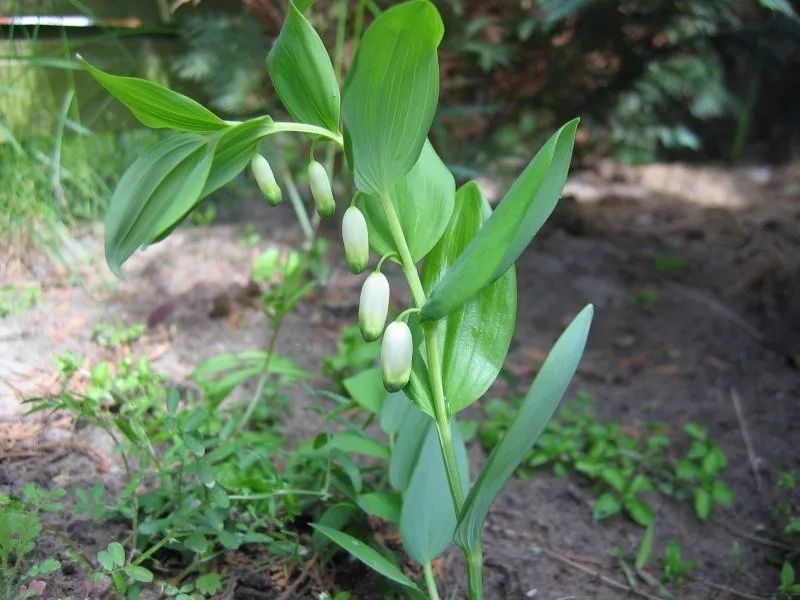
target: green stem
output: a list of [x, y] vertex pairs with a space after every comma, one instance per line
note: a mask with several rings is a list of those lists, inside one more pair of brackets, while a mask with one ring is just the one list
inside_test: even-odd
[[256, 494], [242, 495], [231, 495], [227, 498], [232, 501], [246, 501], [267, 499], [280, 496], [291, 495], [318, 496], [323, 496], [327, 495], [327, 492], [320, 490], [290, 489], [281, 489], [274, 492]]
[[304, 234], [306, 247], [310, 247], [313, 241], [314, 235], [314, 230], [313, 228], [301, 196], [297, 188], [290, 170], [284, 162], [281, 162], [281, 173], [286, 189], [300, 226]]
[[[430, 386], [433, 394], [435, 422], [449, 487], [456, 514], [460, 514], [464, 503], [463, 489], [459, 472], [453, 444], [452, 433], [447, 413], [443, 387], [442, 368], [438, 346], [437, 324], [433, 322], [423, 324]], [[425, 294], [398, 217], [388, 193], [383, 193], [380, 200], [401, 260], [401, 264], [416, 306], [421, 309], [425, 302]], [[480, 549], [471, 554], [464, 553], [467, 560], [470, 600], [482, 600], [483, 596], [481, 567], [482, 557]]]
[[468, 597], [472, 600], [483, 600], [482, 558], [482, 550], [479, 543], [477, 548], [471, 553], [466, 555], [468, 571]]
[[267, 349], [267, 356], [262, 374], [257, 384], [256, 389], [247, 407], [245, 414], [235, 430], [238, 433], [242, 432], [252, 415], [257, 404], [263, 393], [265, 387], [270, 375], [270, 366], [276, 343], [283, 321], [282, 317], [275, 323]]
[[429, 598], [431, 600], [439, 600], [438, 590], [437, 589], [435, 580], [430, 562], [423, 563], [423, 568], [424, 576]]

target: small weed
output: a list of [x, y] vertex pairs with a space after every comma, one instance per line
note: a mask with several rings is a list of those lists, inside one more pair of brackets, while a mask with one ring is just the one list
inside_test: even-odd
[[652, 309], [659, 298], [658, 292], [651, 290], [640, 290], [632, 292], [629, 296], [628, 302], [631, 307], [640, 310], [644, 310], [644, 311]]
[[693, 560], [688, 560], [684, 559], [681, 547], [676, 541], [672, 540], [665, 546], [662, 569], [662, 577], [664, 581], [679, 584], [683, 583], [687, 575], [698, 567], [698, 563]]
[[659, 276], [676, 279], [685, 275], [689, 267], [689, 263], [687, 259], [677, 254], [665, 252], [656, 254], [653, 259], [653, 267], [655, 271]]
[[39, 513], [58, 511], [63, 505], [58, 501], [66, 494], [62, 488], [49, 492], [29, 482], [23, 489], [21, 497], [0, 495], [0, 598], [8, 599], [25, 598], [35, 595], [33, 589], [29, 590], [25, 587], [38, 577], [58, 570], [61, 566], [60, 562], [53, 558], [48, 558], [28, 566], [26, 559], [35, 548], [37, 539], [43, 528]]
[[106, 348], [113, 349], [131, 345], [135, 342], [145, 333], [147, 328], [145, 324], [136, 324], [128, 326], [112, 323], [99, 323], [94, 327], [92, 338], [98, 344]]
[[31, 284], [23, 284], [3, 286], [0, 290], [0, 318], [8, 316], [13, 316], [18, 315], [32, 308], [38, 303], [41, 298], [41, 285], [37, 283]]
[[[522, 473], [549, 465], [557, 476], [565, 476], [575, 472], [591, 482], [596, 498], [593, 509], [593, 518], [601, 520], [623, 512], [640, 525], [647, 526], [652, 522], [654, 512], [645, 494], [656, 493], [683, 501], [691, 501], [698, 519], [707, 520], [716, 505], [730, 505], [733, 500], [732, 490], [719, 478], [727, 463], [726, 455], [709, 439], [703, 428], [691, 423], [683, 429], [691, 441], [689, 450], [681, 457], [665, 423], [651, 423], [644, 430], [634, 434], [623, 430], [619, 424], [599, 422], [591, 409], [589, 395], [581, 394], [573, 403], [550, 422], [523, 464]], [[488, 418], [481, 427], [480, 438], [486, 449], [493, 448], [508, 427], [515, 409], [509, 400], [493, 400], [486, 405]]]

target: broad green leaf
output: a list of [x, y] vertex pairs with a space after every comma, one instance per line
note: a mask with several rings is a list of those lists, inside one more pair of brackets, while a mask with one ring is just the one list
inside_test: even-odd
[[153, 581], [153, 573], [148, 569], [144, 567], [135, 565], [131, 565], [125, 569], [126, 573], [135, 581], [143, 582], [144, 583], [148, 583]]
[[386, 392], [382, 379], [381, 372], [379, 367], [375, 367], [361, 372], [344, 380], [343, 384], [350, 397], [362, 408], [373, 414], [379, 414]]
[[[404, 492], [399, 527], [404, 547], [410, 556], [421, 563], [429, 562], [443, 552], [452, 541], [457, 522], [435, 426], [432, 420], [426, 417], [427, 425], [423, 443], [407, 487]], [[465, 445], [457, 427], [452, 424], [451, 428], [458, 467], [464, 494], [468, 490], [469, 470]]]
[[318, 523], [312, 523], [311, 526], [376, 572], [397, 583], [412, 590], [418, 591], [417, 587], [398, 567], [367, 544], [345, 533]]
[[400, 519], [401, 505], [401, 498], [399, 494], [388, 492], [370, 492], [372, 493], [361, 494], [357, 499], [358, 506], [365, 512], [370, 515], [382, 518], [392, 523], [398, 523]]
[[[441, 237], [447, 226], [453, 210], [455, 191], [454, 178], [435, 151], [429, 141], [426, 141], [417, 161], [408, 173], [393, 188], [390, 193], [390, 198], [398, 217], [407, 243], [413, 259], [417, 261], [427, 255]], [[361, 196], [357, 204], [364, 211], [368, 224], [370, 245], [377, 254], [384, 255], [397, 250], [379, 198], [372, 196]]]
[[432, 423], [432, 419], [414, 406], [404, 395], [396, 399], [398, 403], [406, 403], [408, 408], [405, 418], [399, 428], [394, 446], [393, 446], [389, 469], [389, 480], [393, 488], [401, 492], [405, 490], [409, 483], [423, 446], [427, 432], [428, 426]]
[[[505, 360], [515, 327], [517, 294], [515, 272], [513, 266], [492, 284], [484, 288], [460, 307], [450, 312], [437, 324], [442, 354], [443, 383], [448, 412], [452, 415], [468, 406], [483, 395], [496, 378]], [[459, 188], [452, 217], [444, 235], [426, 258], [422, 276], [423, 287], [427, 293], [437, 285], [477, 233], [491, 213], [491, 209], [474, 182], [470, 182]]]
[[413, 404], [409, 401], [404, 392], [399, 392], [386, 394], [382, 404], [380, 415], [380, 424], [381, 428], [388, 436], [393, 437], [400, 429], [407, 416], [413, 407]]
[[144, 79], [111, 75], [95, 67], [83, 60], [83, 64], [92, 76], [110, 93], [129, 108], [134, 115], [146, 126], [154, 128], [168, 128], [183, 131], [203, 133], [215, 132], [227, 127], [226, 123], [213, 113], [195, 101], [156, 83]]
[[296, 121], [321, 126], [333, 132], [339, 132], [340, 96], [337, 78], [324, 44], [312, 26], [297, 7], [290, 1], [285, 23], [267, 58], [267, 69], [276, 91], [287, 110]]
[[347, 132], [346, 145], [351, 156], [356, 186], [363, 192], [376, 195], [390, 192], [393, 185], [408, 173], [419, 157], [435, 113], [439, 89], [439, 76], [437, 48], [445, 31], [436, 6], [427, 0], [412, 0], [394, 6], [377, 17], [367, 30], [361, 42], [344, 90], [342, 113]]
[[502, 488], [535, 443], [554, 413], [576, 370], [586, 342], [593, 314], [593, 306], [587, 305], [575, 318], [556, 342], [536, 377], [508, 431], [491, 453], [466, 499], [455, 535], [455, 542], [468, 552], [474, 550], [480, 542], [481, 531], [488, 511]]
[[349, 454], [356, 453], [387, 460], [390, 458], [390, 452], [388, 447], [370, 438], [359, 432], [353, 431], [347, 431], [343, 432], [336, 432], [329, 435], [328, 446]]
[[118, 567], [124, 566], [126, 560], [124, 548], [122, 546], [119, 542], [113, 542], [108, 545], [108, 551], [114, 563]]
[[121, 266], [136, 249], [155, 240], [166, 230], [181, 220], [196, 203], [207, 179], [212, 161], [214, 147], [203, 138], [192, 134], [176, 134], [162, 141], [143, 155], [128, 169], [119, 182], [113, 195], [106, 215], [105, 250], [107, 263], [113, 272], [119, 276]]
[[528, 245], [555, 208], [566, 180], [570, 162], [578, 123], [577, 119], [566, 123], [550, 138], [515, 182], [493, 213], [457, 260], [430, 293], [421, 313], [422, 320], [433, 320], [440, 319], [472, 297], [485, 287], [495, 281], [507, 271]]
[[221, 136], [216, 146], [210, 172], [201, 196], [203, 198], [218, 190], [233, 179], [247, 167], [261, 139], [272, 132], [272, 119], [266, 116], [260, 118], [249, 120], [234, 126], [230, 126]]

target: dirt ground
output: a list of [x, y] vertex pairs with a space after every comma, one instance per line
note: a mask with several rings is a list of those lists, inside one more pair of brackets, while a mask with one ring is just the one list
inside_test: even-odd
[[[720, 510], [712, 523], [701, 525], [688, 506], [652, 498], [657, 514], [655, 553], [660, 556], [666, 540], [675, 539], [701, 565], [693, 581], [682, 588], [678, 598], [724, 600], [744, 593], [767, 598], [777, 585], [777, 568], [764, 560], [764, 549], [752, 539], [767, 522], [777, 475], [788, 469], [800, 469], [800, 267], [800, 173], [797, 168], [725, 170], [662, 165], [633, 169], [605, 162], [575, 174], [554, 217], [518, 263], [519, 291], [518, 327], [508, 362], [515, 375], [529, 381], [563, 326], [588, 301], [597, 306], [589, 346], [572, 388], [589, 391], [600, 416], [633, 428], [652, 420], [665, 421], [676, 431], [689, 420], [705, 426], [730, 459], [726, 477], [737, 497], [734, 507]], [[109, 442], [91, 433], [74, 433], [53, 419], [23, 418], [20, 398], [52, 390], [56, 383], [53, 356], [68, 349], [98, 361], [104, 353], [90, 338], [96, 323], [159, 321], [141, 344], [158, 369], [180, 381], [199, 360], [220, 352], [263, 346], [265, 333], [259, 312], [236, 303], [237, 289], [246, 284], [252, 258], [268, 245], [293, 246], [301, 238], [287, 206], [273, 212], [249, 202], [245, 221], [255, 224], [263, 240], [256, 248], [241, 244], [243, 214], [231, 214], [231, 223], [199, 229], [183, 229], [129, 261], [124, 281], [116, 282], [103, 265], [100, 229], [83, 232], [69, 255], [81, 256], [78, 282], [38, 253], [5, 259], [0, 282], [41, 281], [44, 295], [36, 307], [20, 315], [0, 319], [0, 492], [21, 487], [27, 481], [70, 488], [103, 478], [112, 489], [120, 468], [112, 463], [103, 470], [93, 449], [110, 456]], [[591, 522], [591, 493], [578, 481], [541, 472], [529, 480], [512, 480], [489, 516], [484, 546], [488, 598], [607, 599], [631, 597], [611, 548], [635, 555], [643, 530], [622, 518]], [[319, 371], [323, 357], [333, 351], [340, 327], [355, 320], [361, 278], [350, 275], [335, 256], [336, 264], [330, 283], [297, 310], [282, 334], [277, 347], [309, 369]], [[92, 557], [115, 533], [71, 514], [61, 514], [56, 524]], [[54, 576], [43, 597], [95, 598], [99, 595], [74, 568]], [[298, 437], [318, 427], [300, 401], [287, 418]], [[460, 558], [451, 551], [443, 562], [446, 589], [453, 588]], [[662, 256], [680, 256], [680, 273], [661, 273], [653, 265]], [[223, 297], [231, 299], [232, 310], [224, 318], [210, 318], [211, 307]], [[654, 301], [645, 309], [632, 308], [630, 298], [646, 290]], [[233, 598], [271, 598], [268, 590], [257, 596], [243, 582]], [[743, 551], [745, 572], [736, 568], [731, 548], [736, 541]], [[484, 455], [475, 441], [470, 449], [474, 476]], [[61, 553], [63, 545], [51, 538], [43, 547]], [[744, 446], [743, 433], [752, 438], [752, 457]], [[741, 415], [736, 412], [732, 396], [740, 398]], [[335, 223], [324, 234], [336, 238]]]

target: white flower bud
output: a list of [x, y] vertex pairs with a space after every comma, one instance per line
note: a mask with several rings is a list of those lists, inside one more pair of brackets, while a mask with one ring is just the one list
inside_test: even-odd
[[351, 206], [346, 211], [342, 220], [342, 237], [348, 266], [353, 273], [360, 273], [366, 268], [369, 258], [368, 233], [367, 224], [362, 212], [356, 206]]
[[383, 337], [380, 362], [384, 386], [388, 391], [393, 392], [401, 390], [409, 381], [411, 370], [413, 350], [413, 345], [411, 332], [407, 324], [402, 321], [394, 321], [387, 326]]
[[308, 168], [309, 183], [317, 211], [320, 216], [324, 218], [332, 216], [335, 211], [335, 203], [329, 178], [322, 164], [316, 161], [311, 161]]
[[366, 278], [361, 291], [359, 310], [359, 324], [363, 338], [367, 341], [373, 341], [379, 338], [383, 332], [384, 327], [388, 312], [390, 290], [387, 278], [381, 272], [374, 272]]
[[251, 170], [262, 193], [269, 204], [275, 206], [281, 202], [282, 198], [281, 188], [278, 185], [272, 170], [266, 158], [259, 154], [255, 154], [251, 161]]

